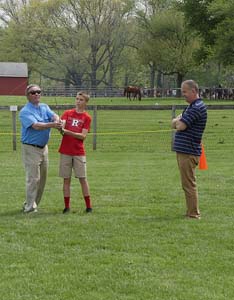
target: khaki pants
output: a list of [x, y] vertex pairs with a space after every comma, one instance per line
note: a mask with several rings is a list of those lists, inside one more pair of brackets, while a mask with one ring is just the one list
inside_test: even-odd
[[26, 200], [24, 206], [24, 211], [29, 211], [38, 206], [43, 194], [47, 176], [48, 164], [48, 149], [47, 145], [42, 149], [38, 148], [28, 145], [22, 144], [22, 156], [25, 170], [26, 174]]
[[193, 155], [181, 153], [177, 153], [177, 161], [180, 173], [181, 179], [182, 187], [185, 193], [186, 202], [187, 210], [186, 215], [190, 217], [199, 217], [200, 213], [198, 205], [198, 194], [196, 181], [195, 172], [196, 166], [198, 165], [199, 161], [199, 157]]

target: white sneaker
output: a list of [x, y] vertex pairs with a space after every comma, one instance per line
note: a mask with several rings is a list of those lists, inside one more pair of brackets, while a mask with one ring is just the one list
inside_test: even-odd
[[27, 210], [25, 209], [22, 211], [25, 213], [29, 213], [33, 212], [34, 213], [38, 212], [37, 209], [38, 208], [32, 208]]
[[24, 201], [23, 208], [23, 212], [27, 213], [30, 212], [37, 212], [37, 206], [36, 202], [34, 202], [32, 208], [27, 209], [29, 208], [25, 208], [27, 207], [27, 203], [25, 202]]

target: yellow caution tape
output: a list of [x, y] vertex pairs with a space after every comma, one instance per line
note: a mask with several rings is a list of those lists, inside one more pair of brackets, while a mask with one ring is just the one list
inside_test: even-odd
[[88, 134], [95, 135], [117, 135], [132, 134], [148, 133], [153, 133], [166, 132], [170, 132], [171, 130], [171, 129], [169, 130], [163, 130], [147, 131], [133, 131], [117, 132], [109, 132], [97, 133], [99, 132], [95, 133], [90, 133]]
[[[122, 135], [133, 134], [150, 133], [155, 133], [166, 132], [170, 132], [174, 130], [170, 129], [166, 129], [164, 130], [158, 130], [142, 131], [128, 131], [112, 132], [98, 132], [96, 133], [90, 132], [89, 135]], [[0, 137], [2, 135], [15, 135], [19, 136], [20, 134], [21, 133], [17, 133], [15, 134], [11, 132], [3, 132], [5, 133], [0, 133]], [[52, 135], [60, 135], [60, 133], [56, 133]]]

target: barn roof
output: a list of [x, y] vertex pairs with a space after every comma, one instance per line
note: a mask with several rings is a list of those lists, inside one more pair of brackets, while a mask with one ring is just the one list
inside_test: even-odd
[[7, 62], [0, 62], [0, 77], [28, 77], [28, 70], [27, 63], [23, 63]]

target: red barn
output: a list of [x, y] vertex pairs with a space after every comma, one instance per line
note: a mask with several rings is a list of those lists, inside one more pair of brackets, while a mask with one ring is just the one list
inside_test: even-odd
[[25, 95], [25, 90], [27, 86], [28, 82], [28, 70], [27, 65], [26, 63], [4, 62], [0, 62], [0, 95]]

